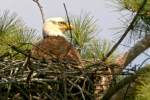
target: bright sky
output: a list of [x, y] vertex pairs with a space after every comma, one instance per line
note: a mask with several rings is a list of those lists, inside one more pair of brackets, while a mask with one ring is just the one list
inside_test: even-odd
[[[98, 37], [103, 38], [107, 38], [111, 40], [115, 39], [114, 38], [113, 33], [114, 35], [115, 31], [113, 31], [109, 28], [114, 28], [119, 26], [118, 19], [119, 18], [121, 17], [119, 12], [116, 12], [114, 11], [115, 7], [111, 6], [111, 0], [38, 0], [40, 1], [44, 9], [44, 12], [47, 18], [49, 17], [64, 16], [65, 16], [65, 11], [63, 6], [63, 2], [65, 2], [67, 7], [68, 12], [69, 10], [69, 15], [75, 15], [79, 16], [81, 13], [81, 11], [90, 12], [92, 16], [93, 16], [98, 20], [97, 22], [99, 29]], [[41, 16], [38, 8], [36, 4], [31, 0], [0, 0], [0, 10], [2, 11], [7, 9], [11, 11], [12, 12], [16, 12], [24, 21], [28, 26], [35, 28], [39, 31], [39, 34], [41, 34], [42, 25]], [[118, 31], [117, 29], [116, 32]]]
[[[42, 2], [41, 3], [44, 9], [44, 12], [47, 18], [48, 17], [65, 16], [65, 11], [63, 6], [63, 2], [65, 2], [70, 15], [75, 15], [79, 16], [80, 15], [82, 11], [91, 13], [92, 16], [94, 16], [94, 18], [98, 20], [97, 22], [99, 29], [99, 34], [98, 32], [99, 37], [103, 38], [103, 37], [107, 38], [111, 38], [112, 34], [110, 30], [110, 28], [114, 27], [117, 22], [116, 23], [118, 16], [116, 13], [117, 12], [112, 12], [112, 9], [109, 7], [107, 6], [110, 6], [108, 1], [106, 0], [67, 0], [38, 0]], [[0, 6], [0, 10], [3, 10], [8, 9], [12, 12], [16, 12], [18, 15], [22, 17], [26, 24], [39, 30], [39, 33], [40, 31], [42, 26], [41, 22], [41, 18], [39, 10], [36, 4], [31, 0], [0, 0], [1, 1]]]

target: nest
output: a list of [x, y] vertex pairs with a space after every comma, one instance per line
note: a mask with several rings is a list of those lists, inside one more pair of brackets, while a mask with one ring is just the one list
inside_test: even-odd
[[0, 64], [0, 99], [3, 100], [9, 99], [18, 100], [71, 100], [93, 100], [99, 98], [101, 98], [104, 93], [109, 86], [111, 82], [112, 78], [112, 76], [109, 69], [107, 65], [102, 62], [97, 65], [89, 66], [84, 69], [76, 69], [68, 67], [67, 64], [61, 63], [60, 62], [46, 63], [36, 60], [31, 60], [27, 58], [26, 60], [14, 60], [6, 58], [5, 59], [1, 59]]

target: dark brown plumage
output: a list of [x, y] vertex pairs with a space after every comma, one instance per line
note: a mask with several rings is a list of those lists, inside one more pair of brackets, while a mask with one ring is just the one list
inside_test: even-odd
[[39, 59], [43, 59], [47, 61], [49, 61], [54, 58], [58, 59], [60, 61], [64, 61], [71, 64], [78, 65], [82, 65], [80, 56], [76, 49], [63, 37], [61, 36], [49, 36], [45, 38], [34, 46], [32, 50], [32, 56], [37, 58]]
[[35, 44], [35, 45], [32, 50], [32, 56], [37, 58], [38, 59], [45, 60], [46, 62], [50, 62], [54, 60], [55, 59], [56, 61], [65, 62], [65, 63], [71, 65], [69, 64], [74, 65], [73, 67], [83, 68], [82, 67], [82, 65], [80, 56], [76, 49], [68, 42], [65, 35], [64, 36], [64, 32], [72, 29], [73, 28], [71, 24], [66, 23], [64, 19], [60, 17], [57, 17], [53, 18], [49, 18], [46, 20], [45, 21], [43, 27], [44, 39], [39, 42], [40, 43]]

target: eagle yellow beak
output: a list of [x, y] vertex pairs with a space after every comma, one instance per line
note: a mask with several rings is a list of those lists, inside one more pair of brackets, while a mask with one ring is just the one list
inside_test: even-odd
[[59, 29], [63, 32], [70, 30], [74, 29], [73, 28], [73, 25], [70, 24], [69, 26], [69, 23], [64, 22], [59, 24]]
[[64, 26], [64, 28], [67, 32], [67, 30], [72, 30], [73, 29], [73, 25], [70, 24], [70, 26], [67, 22]]

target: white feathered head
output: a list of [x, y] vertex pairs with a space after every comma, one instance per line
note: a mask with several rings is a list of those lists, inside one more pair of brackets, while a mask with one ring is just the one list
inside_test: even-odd
[[70, 30], [71, 28], [72, 30], [72, 25], [68, 26], [70, 25], [61, 17], [55, 17], [53, 18], [49, 18], [45, 20], [43, 28], [43, 31], [46, 36], [61, 36], [65, 37], [63, 33], [66, 31]]

